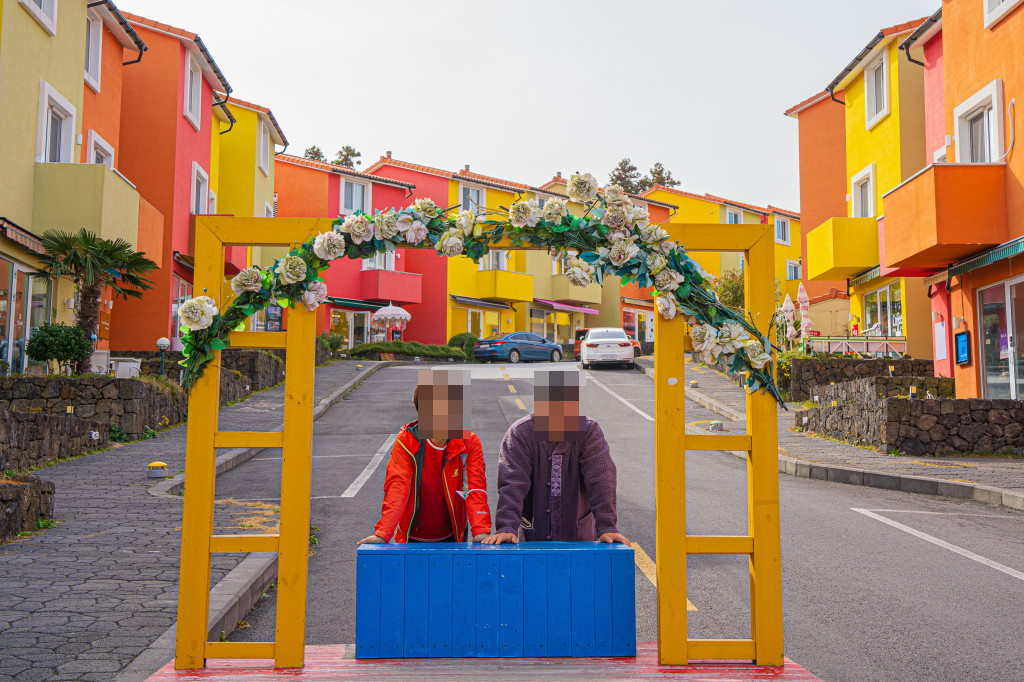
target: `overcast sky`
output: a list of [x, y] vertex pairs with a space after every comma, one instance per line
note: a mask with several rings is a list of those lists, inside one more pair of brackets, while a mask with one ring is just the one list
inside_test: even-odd
[[315, 143], [330, 157], [345, 143], [362, 152], [363, 169], [389, 149], [396, 158], [455, 171], [470, 163], [472, 171], [535, 185], [559, 172], [590, 171], [603, 183], [618, 160], [628, 155], [642, 171], [661, 160], [688, 191], [721, 195], [740, 201], [799, 209], [797, 122], [781, 115], [789, 106], [824, 88], [881, 28], [933, 13], [941, 0], [445, 0], [116, 0], [119, 8], [199, 33], [239, 98], [271, 107], [290, 142], [289, 153], [300, 154]]

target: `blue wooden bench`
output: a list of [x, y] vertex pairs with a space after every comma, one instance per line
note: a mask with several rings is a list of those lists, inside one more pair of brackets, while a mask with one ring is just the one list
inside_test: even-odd
[[622, 544], [554, 542], [535, 542], [496, 546], [459, 543], [413, 544], [372, 544], [359, 546], [357, 557], [356, 658], [636, 656], [634, 550]]

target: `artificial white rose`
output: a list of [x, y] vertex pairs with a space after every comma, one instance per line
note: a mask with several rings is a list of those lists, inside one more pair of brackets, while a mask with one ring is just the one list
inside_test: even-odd
[[422, 198], [414, 201], [413, 208], [418, 217], [426, 218], [428, 223], [430, 219], [437, 218], [440, 214], [440, 210], [431, 198]]
[[178, 317], [182, 324], [195, 331], [207, 328], [212, 324], [214, 316], [219, 313], [215, 302], [212, 298], [205, 296], [197, 296], [180, 305], [178, 309]]
[[557, 225], [561, 225], [563, 219], [568, 216], [568, 211], [565, 201], [558, 199], [548, 199], [543, 208], [544, 215], [543, 219], [548, 222], [553, 223]]
[[656, 251], [648, 252], [644, 257], [645, 263], [649, 272], [653, 275], [655, 275], [662, 271], [667, 266], [667, 260], [664, 255]]
[[771, 356], [765, 349], [761, 342], [753, 339], [751, 339], [744, 344], [743, 349], [751, 366], [755, 369], [762, 369], [771, 360]]
[[601, 219], [602, 223], [613, 231], [628, 229], [629, 224], [628, 213], [625, 205], [610, 205], [605, 211]]
[[713, 364], [717, 359], [715, 352], [717, 346], [718, 332], [712, 325], [706, 323], [693, 326], [690, 333], [693, 350], [697, 355], [699, 360], [707, 364]]
[[648, 225], [640, 229], [639, 233], [641, 241], [647, 244], [652, 244], [659, 243], [669, 237], [668, 233], [664, 229], [657, 225]]
[[643, 229], [649, 226], [649, 213], [647, 208], [643, 206], [634, 204], [630, 204], [628, 207], [628, 220], [638, 229]]
[[322, 260], [329, 261], [339, 258], [345, 251], [345, 242], [343, 237], [337, 233], [332, 231], [319, 234], [315, 239], [313, 245], [313, 250], [316, 256]]
[[717, 342], [718, 354], [731, 354], [742, 348], [744, 343], [751, 338], [745, 329], [739, 323], [728, 321], [722, 324], [718, 330], [718, 338]]
[[640, 253], [639, 247], [633, 242], [632, 238], [615, 242], [609, 249], [608, 257], [610, 262], [616, 267], [620, 267]]
[[584, 260], [575, 257], [568, 259], [567, 263], [568, 267], [564, 273], [566, 277], [572, 285], [583, 287], [587, 286], [593, 282], [593, 276], [595, 272], [595, 268]]
[[414, 218], [412, 215], [405, 213], [399, 215], [396, 222], [396, 226], [399, 232], [403, 234], [409, 230], [413, 224]]
[[368, 241], [372, 241], [374, 234], [374, 225], [362, 214], [358, 214], [347, 217], [339, 230], [348, 233], [353, 243], [358, 244]]
[[452, 257], [460, 255], [464, 251], [463, 234], [458, 228], [448, 228], [442, 235], [437, 244], [437, 250], [442, 254], [448, 257]]
[[614, 244], [615, 242], [619, 242], [626, 239], [630, 236], [628, 230], [624, 227], [616, 230], [610, 230], [605, 237], [609, 244]]
[[628, 201], [624, 193], [624, 189], [619, 184], [612, 184], [607, 187], [604, 194], [606, 202], [611, 205], [627, 203]]
[[543, 212], [536, 201], [531, 199], [513, 203], [510, 208], [509, 213], [509, 222], [515, 227], [535, 227], [539, 221], [543, 216]]
[[393, 212], [379, 214], [373, 218], [377, 233], [381, 238], [391, 240], [399, 234], [398, 219], [398, 215]]
[[660, 291], [675, 291], [685, 281], [685, 277], [676, 271], [669, 268], [664, 268], [656, 274], [653, 279], [656, 288]]
[[409, 228], [403, 232], [407, 242], [412, 245], [417, 245], [423, 242], [428, 237], [428, 228], [424, 223], [418, 220], [413, 220], [410, 224]]
[[674, 294], [667, 293], [659, 296], [655, 300], [655, 304], [659, 312], [663, 318], [670, 320], [674, 318], [678, 311], [678, 306]]
[[247, 267], [238, 273], [231, 281], [231, 287], [235, 294], [240, 294], [244, 292], [260, 292], [262, 288], [263, 274], [259, 268], [255, 267]]
[[328, 291], [326, 284], [320, 281], [315, 281], [309, 284], [302, 297], [302, 301], [309, 311], [313, 311], [327, 299]]
[[457, 215], [455, 221], [456, 226], [460, 229], [465, 236], [469, 236], [473, 234], [473, 230], [476, 223], [476, 216], [474, 212], [469, 210], [464, 210]]
[[599, 186], [596, 178], [590, 173], [584, 174], [573, 174], [570, 179], [567, 185], [567, 193], [570, 199], [577, 202], [584, 203], [591, 201], [597, 196]]
[[278, 261], [277, 265], [275, 270], [282, 282], [289, 284], [304, 281], [307, 275], [307, 264], [302, 258], [292, 255], [288, 255]]

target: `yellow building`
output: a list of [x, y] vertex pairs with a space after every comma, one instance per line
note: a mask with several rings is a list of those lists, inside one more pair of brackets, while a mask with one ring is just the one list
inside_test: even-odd
[[[84, 2], [37, 2], [3, 0], [0, 41], [0, 210], [0, 359], [16, 372], [27, 367], [25, 345], [32, 330], [46, 322], [71, 322], [77, 294], [68, 280], [55, 282], [31, 274], [39, 265], [37, 254], [44, 252], [39, 236], [52, 228], [74, 233], [83, 227], [107, 239], [123, 238], [141, 251], [160, 241], [162, 217], [138, 195], [134, 185], [116, 170], [120, 102], [121, 70], [128, 50], [142, 51], [146, 47], [111, 3], [91, 8]], [[100, 346], [109, 327], [109, 307], [101, 315]]]
[[812, 230], [807, 237], [807, 278], [829, 280], [845, 279], [849, 281], [851, 331], [862, 336], [887, 337], [893, 350], [904, 350], [916, 358], [932, 358], [930, 302], [914, 270], [882, 267], [879, 246], [884, 223], [883, 196], [925, 166], [923, 67], [899, 56], [898, 46], [902, 38], [923, 22], [919, 20], [883, 29], [826, 89], [831, 93], [842, 91], [845, 116], [847, 187], [847, 215], [834, 217]]
[[[644, 193], [644, 197], [677, 203], [678, 208], [671, 218], [668, 227], [670, 234], [678, 241], [679, 235], [673, 235], [672, 224], [700, 222], [717, 222], [725, 224], [773, 224], [775, 229], [775, 253], [776, 301], [780, 305], [788, 293], [796, 301], [802, 272], [801, 255], [801, 226], [799, 213], [771, 206], [761, 207], [731, 200], [708, 194], [700, 195], [660, 185], [656, 185]], [[741, 254], [726, 252], [690, 252], [690, 256], [709, 274], [719, 278], [725, 272], [743, 269]]]

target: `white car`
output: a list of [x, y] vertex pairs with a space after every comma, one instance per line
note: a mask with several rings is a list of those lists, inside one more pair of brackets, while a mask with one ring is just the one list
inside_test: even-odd
[[580, 351], [582, 369], [589, 369], [597, 364], [622, 364], [632, 369], [634, 362], [634, 354], [632, 341], [622, 328], [591, 328], [581, 342]]

